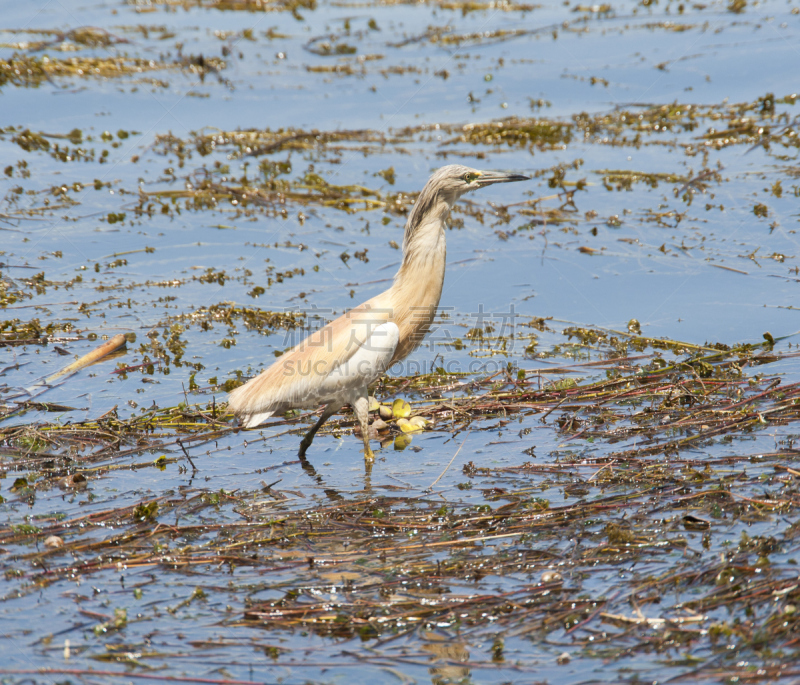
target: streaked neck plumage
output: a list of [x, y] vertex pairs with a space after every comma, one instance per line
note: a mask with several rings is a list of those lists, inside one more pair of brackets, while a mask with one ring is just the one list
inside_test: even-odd
[[445, 229], [452, 205], [457, 199], [455, 193], [430, 192], [429, 184], [419, 196], [410, 214], [406, 225], [403, 243], [403, 261], [387, 294], [390, 301], [394, 319], [400, 329], [400, 340], [395, 360], [404, 358], [419, 345], [433, 322], [443, 289], [446, 259], [446, 244]]

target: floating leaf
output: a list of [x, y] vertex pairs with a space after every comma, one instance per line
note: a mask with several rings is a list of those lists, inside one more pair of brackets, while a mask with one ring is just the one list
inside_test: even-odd
[[10, 490], [12, 492], [17, 492], [24, 489], [29, 487], [28, 481], [24, 477], [16, 478]]
[[409, 423], [416, 426], [420, 429], [423, 429], [431, 422], [428, 420], [420, 416], [415, 416], [409, 419]]
[[154, 501], [147, 503], [142, 503], [136, 506], [133, 512], [132, 518], [136, 521], [142, 521], [153, 520], [156, 518], [158, 511], [158, 502]]
[[393, 417], [397, 419], [402, 418], [406, 418], [410, 415], [411, 411], [411, 407], [409, 403], [402, 399], [398, 398], [393, 402], [392, 407], [392, 411]]
[[404, 418], [397, 419], [396, 425], [400, 428], [403, 433], [407, 433], [414, 432], [422, 430], [422, 427]]
[[394, 449], [398, 451], [402, 451], [411, 443], [412, 439], [411, 435], [400, 434], [395, 437], [394, 442]]

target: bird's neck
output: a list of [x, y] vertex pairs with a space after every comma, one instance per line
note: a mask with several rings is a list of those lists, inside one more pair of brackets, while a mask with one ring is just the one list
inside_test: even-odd
[[428, 208], [423, 219], [416, 222], [413, 211], [407, 224], [403, 243], [403, 261], [395, 277], [392, 289], [393, 299], [412, 302], [420, 306], [437, 306], [441, 295], [444, 278], [446, 255], [445, 227], [450, 211], [450, 204], [439, 200]]
[[426, 219], [414, 225], [409, 222], [405, 234], [403, 262], [388, 292], [394, 319], [400, 329], [400, 343], [395, 359], [401, 359], [417, 347], [433, 322], [442, 292], [445, 274], [446, 252], [445, 221], [449, 214], [449, 205], [442, 203], [426, 214]]

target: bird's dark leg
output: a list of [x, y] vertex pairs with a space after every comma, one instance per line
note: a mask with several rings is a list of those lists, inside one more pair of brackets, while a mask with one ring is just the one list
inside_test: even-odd
[[328, 419], [340, 409], [342, 405], [338, 403], [332, 402], [325, 407], [321, 416], [315, 424], [304, 437], [301, 443], [298, 455], [301, 459], [303, 459], [307, 450], [313, 442], [314, 437], [317, 432]]
[[371, 449], [369, 441], [369, 402], [366, 390], [363, 395], [357, 398], [353, 404], [353, 408], [361, 428], [364, 447], [364, 452], [365, 462], [370, 463], [374, 461], [374, 454]]

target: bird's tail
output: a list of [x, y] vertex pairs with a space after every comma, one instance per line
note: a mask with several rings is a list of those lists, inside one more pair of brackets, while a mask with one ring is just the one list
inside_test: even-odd
[[260, 413], [240, 416], [240, 420], [243, 426], [247, 428], [253, 428], [259, 425], [271, 417], [275, 413], [272, 411], [269, 411]]
[[258, 426], [272, 416], [276, 410], [259, 410], [252, 406], [254, 398], [250, 397], [252, 388], [248, 388], [250, 382], [235, 389], [230, 393], [228, 401], [228, 407], [236, 416], [244, 427], [251, 428]]

